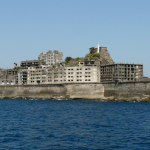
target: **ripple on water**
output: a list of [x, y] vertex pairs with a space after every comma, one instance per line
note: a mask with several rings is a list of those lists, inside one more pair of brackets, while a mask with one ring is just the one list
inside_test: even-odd
[[57, 100], [33, 100], [35, 99], [27, 100], [5, 100], [1, 99], [0, 102], [1, 109], [0, 110], [0, 144], [1, 149], [85, 149], [115, 149], [150, 149], [150, 118], [149, 120], [150, 108], [149, 110], [150, 104], [148, 103], [124, 103], [100, 101], [98, 100], [93, 101], [79, 100], [71, 101], [59, 99]]

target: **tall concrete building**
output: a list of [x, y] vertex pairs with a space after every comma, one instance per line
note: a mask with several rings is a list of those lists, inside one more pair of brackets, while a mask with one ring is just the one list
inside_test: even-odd
[[59, 63], [63, 61], [63, 53], [56, 50], [53, 51], [53, 53], [50, 49], [47, 53], [43, 52], [38, 56], [39, 61], [40, 60], [44, 60], [46, 63], [46, 65], [53, 65], [51, 64], [56, 65], [54, 64]]
[[100, 64], [99, 62], [91, 61], [86, 61], [84, 62], [79, 62], [78, 66], [70, 67], [66, 67], [62, 65], [58, 66], [46, 66], [42, 65], [42, 66], [37, 68], [35, 67], [28, 67], [28, 69], [21, 69], [18, 73], [18, 84], [47, 84], [64, 83], [68, 83], [93, 82], [100, 82]]
[[119, 64], [115, 64], [105, 65], [101, 66], [101, 82], [106, 82], [118, 80], [123, 81], [135, 81], [143, 79], [143, 65], [141, 64], [137, 64], [117, 63]]

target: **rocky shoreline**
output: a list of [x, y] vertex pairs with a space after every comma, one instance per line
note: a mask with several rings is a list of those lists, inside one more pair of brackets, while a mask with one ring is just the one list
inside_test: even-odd
[[0, 99], [30, 99], [35, 100], [33, 99], [40, 100], [63, 100], [63, 99], [66, 100], [64, 99], [71, 100], [97, 100], [101, 101], [114, 102], [150, 102], [150, 97], [148, 96], [149, 97], [139, 98], [123, 98], [107, 97], [103, 97], [99, 99], [95, 98], [91, 99], [93, 98], [71, 98], [60, 96], [56, 97], [58, 96], [52, 97], [36, 97], [30, 96], [26, 97], [18, 96], [3, 96], [5, 97], [0, 97]]

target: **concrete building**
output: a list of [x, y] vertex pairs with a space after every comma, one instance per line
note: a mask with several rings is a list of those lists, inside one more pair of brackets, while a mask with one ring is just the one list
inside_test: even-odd
[[117, 63], [119, 64], [115, 64], [105, 65], [101, 66], [101, 82], [106, 82], [118, 80], [123, 81], [136, 81], [143, 78], [143, 65], [141, 64], [129, 64], [125, 63], [127, 64]]
[[18, 84], [18, 71], [11, 69], [1, 69], [0, 72], [0, 85], [13, 85]]
[[53, 53], [50, 49], [47, 53], [44, 52], [39, 55], [38, 58], [40, 60], [44, 60], [47, 66], [48, 64], [49, 66], [53, 64], [54, 65], [57, 63], [59, 63], [63, 61], [63, 53], [56, 50], [53, 51]]
[[64, 65], [60, 63], [60, 65], [54, 66], [41, 66], [37, 68], [35, 67], [28, 67], [28, 69], [23, 69], [19, 71], [18, 76], [18, 83], [21, 84], [46, 84], [61, 83], [65, 83], [70, 82], [68, 83], [89, 82], [100, 82], [100, 65], [98, 62], [92, 61], [88, 61], [84, 62], [79, 62], [79, 65], [74, 67], [68, 67], [62, 66]]
[[46, 65], [46, 63], [42, 60], [29, 60], [25, 61], [21, 61], [21, 66], [20, 64], [21, 69], [28, 69], [28, 67], [40, 67], [42, 65]]

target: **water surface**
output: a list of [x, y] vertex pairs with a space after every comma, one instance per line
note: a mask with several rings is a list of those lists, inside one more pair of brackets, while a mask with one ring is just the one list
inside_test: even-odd
[[30, 150], [37, 149], [41, 150], [44, 149], [79, 149], [83, 150], [94, 149], [99, 149], [103, 150], [108, 149], [119, 149], [123, 150], [130, 149], [134, 149], [138, 150], [145, 149], [150, 149], [150, 103], [136, 103], [114, 102], [91, 101], [89, 100], [32, 100], [19, 100], [11, 99], [13, 100], [2, 99], [0, 102], [0, 150], [6, 149], [10, 150], [15, 149], [26, 149]]

